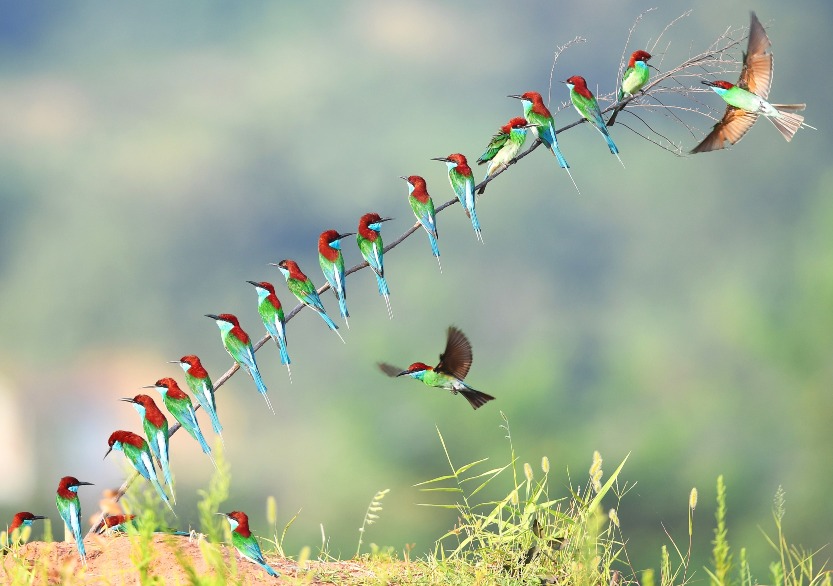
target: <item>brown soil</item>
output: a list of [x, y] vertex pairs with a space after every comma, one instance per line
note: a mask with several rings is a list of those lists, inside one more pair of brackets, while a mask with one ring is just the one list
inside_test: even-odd
[[[85, 540], [87, 559], [86, 568], [80, 563], [75, 545], [70, 543], [52, 543], [36, 542], [28, 543], [19, 550], [18, 556], [28, 568], [40, 567], [35, 585], [69, 584], [110, 586], [139, 584], [139, 572], [131, 557], [138, 549], [125, 534], [112, 537], [96, 537]], [[265, 585], [295, 583], [300, 577], [305, 584], [353, 583], [357, 584], [378, 582], [377, 576], [361, 564], [353, 562], [307, 562], [300, 571], [296, 561], [271, 557], [268, 562], [282, 577], [272, 578], [258, 566], [244, 559], [237, 559], [237, 580], [230, 578], [229, 583], [238, 582], [247, 585]], [[199, 576], [217, 573], [205, 562], [198, 542], [189, 538], [166, 535], [154, 535], [154, 556], [147, 573], [167, 584], [189, 584], [189, 578], [176, 556], [175, 551], [190, 561]], [[16, 562], [10, 555], [4, 558], [0, 572], [0, 585], [13, 584], [11, 572]], [[219, 546], [226, 561], [230, 555], [237, 555], [233, 548]]]

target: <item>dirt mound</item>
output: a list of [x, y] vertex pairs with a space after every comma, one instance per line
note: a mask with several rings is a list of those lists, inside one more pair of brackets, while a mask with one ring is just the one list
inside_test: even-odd
[[[145, 564], [140, 564], [141, 551], [136, 540], [124, 535], [109, 537], [96, 537], [85, 540], [87, 559], [86, 568], [81, 564], [74, 544], [34, 542], [27, 544], [20, 549], [16, 559], [11, 555], [4, 557], [0, 574], [0, 585], [19, 583], [23, 577], [20, 572], [25, 568], [36, 571], [35, 586], [58, 584], [99, 585], [104, 586], [135, 585], [140, 583], [140, 567], [144, 566], [148, 576], [159, 578], [166, 584], [189, 584], [189, 574], [184, 567], [190, 565], [199, 577], [219, 572], [206, 561], [198, 539], [160, 534], [154, 535], [151, 559]], [[331, 563], [309, 562], [300, 571], [296, 562], [288, 559], [268, 559], [270, 564], [282, 577], [272, 578], [258, 566], [244, 559], [237, 558], [237, 552], [231, 547], [210, 545], [218, 550], [223, 560], [223, 567], [228, 568], [231, 554], [236, 557], [236, 572], [229, 577], [228, 582], [250, 585], [294, 583], [298, 577], [308, 576], [309, 584], [331, 584], [335, 581], [374, 582], [374, 574], [360, 564], [352, 562], [335, 562]]]

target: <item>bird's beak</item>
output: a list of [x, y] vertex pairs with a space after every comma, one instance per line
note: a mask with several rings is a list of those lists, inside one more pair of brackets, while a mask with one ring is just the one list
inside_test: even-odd
[[436, 158], [432, 158], [431, 160], [439, 161], [444, 162], [448, 162], [448, 158], [446, 157], [440, 157]]
[[522, 96], [520, 95], [509, 95], [506, 97], [517, 99], [522, 99]]
[[33, 520], [42, 520], [47, 518], [46, 516], [34, 515], [33, 518]]
[[279, 263], [267, 263], [271, 266], [280, 267]]
[[408, 370], [404, 370], [402, 371], [396, 375], [394, 376], [398, 377], [410, 374], [410, 371]]
[[80, 486], [84, 485], [87, 486], [94, 486], [94, 483], [79, 481], [78, 484]]
[[156, 387], [156, 385], [150, 385], [141, 387], [143, 389], [155, 389]]
[[[113, 448], [112, 449], [112, 445], [107, 451], [105, 454], [103, 459], [107, 459], [106, 458], [111, 452]], [[83, 483], [78, 483], [81, 484], [85, 484]]]
[[701, 83], [708, 86], [713, 87], [716, 85], [715, 83], [707, 80], [701, 80]]
[[562, 80], [561, 83], [568, 84], [568, 81], [564, 80]]
[[181, 361], [179, 360], [175, 360], [177, 361], [169, 361], [166, 363], [175, 364], [181, 364]]
[[393, 220], [395, 218], [390, 218], [391, 217], [387, 218], [383, 218], [379, 220], [379, 224], [380, 223]]
[[649, 63], [646, 62], [646, 63], [648, 66], [656, 71], [661, 73], [661, 70], [654, 66]]
[[256, 287], [260, 287], [260, 284], [258, 282], [254, 282], [254, 281], [249, 280], [245, 282], [247, 282]]
[[205, 314], [205, 316], [210, 318], [216, 321], [221, 319], [219, 317], [219, 316], [212, 314]]
[[530, 123], [525, 125], [521, 128], [526, 128], [526, 129], [530, 128], [537, 127], [537, 124], [534, 123]]
[[136, 403], [136, 401], [132, 398], [122, 398], [119, 400], [126, 402], [132, 403]]
[[345, 237], [354, 235], [357, 233], [342, 233], [344, 234], [339, 234], [339, 239], [345, 238]]
[[408, 182], [409, 182], [408, 178], [404, 176], [400, 176], [400, 178]]

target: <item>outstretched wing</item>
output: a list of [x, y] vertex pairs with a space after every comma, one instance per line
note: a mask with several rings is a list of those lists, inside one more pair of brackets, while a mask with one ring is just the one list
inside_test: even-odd
[[444, 351], [440, 356], [440, 360], [435, 369], [435, 371], [449, 374], [461, 380], [466, 377], [472, 364], [473, 356], [471, 344], [462, 331], [452, 325], [448, 330], [446, 347]]
[[758, 115], [732, 106], [728, 106], [723, 118], [719, 122], [715, 124], [712, 131], [707, 135], [703, 141], [690, 151], [693, 154], [715, 150], [723, 149], [727, 140], [731, 144], [737, 143], [746, 133], [750, 129], [757, 119]]
[[772, 53], [766, 53], [771, 48], [771, 43], [763, 27], [754, 12], [751, 12], [751, 19], [748, 45], [744, 60], [744, 65], [737, 85], [767, 100], [772, 81], [773, 59]]
[[404, 370], [403, 369], [387, 363], [380, 362], [376, 364], [380, 370], [385, 374], [390, 377], [395, 377]]

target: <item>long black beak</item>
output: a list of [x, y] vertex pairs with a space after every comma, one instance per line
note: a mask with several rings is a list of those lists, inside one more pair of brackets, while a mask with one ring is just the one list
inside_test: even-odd
[[156, 385], [147, 385], [149, 386], [144, 386], [140, 388], [147, 389], [155, 389], [156, 387]]
[[440, 157], [436, 158], [432, 158], [431, 160], [439, 161], [444, 162], [448, 162], [448, 158], [446, 157]]
[[342, 233], [344, 234], [339, 234], [338, 238], [339, 240], [348, 236], [351, 236], [357, 234], [355, 233]]
[[219, 316], [212, 314], [205, 314], [205, 316], [214, 320], [220, 320]]
[[713, 82], [706, 80], [701, 80], [701, 83], [708, 86], [713, 87], [715, 87], [716, 84]]
[[175, 364], [181, 364], [181, 361], [179, 360], [175, 360], [177, 361], [169, 361], [166, 363]]
[[249, 280], [245, 282], [247, 282], [251, 284], [256, 287], [260, 287], [260, 283]]
[[394, 376], [399, 377], [405, 375], [411, 374], [409, 370], [405, 370]]
[[400, 176], [401, 179], [405, 180], [405, 181], [410, 183], [408, 177], [402, 176]]
[[83, 485], [90, 486], [94, 486], [94, 483], [80, 481], [76, 484], [79, 486], [85, 486]]
[[278, 263], [267, 263], [271, 266], [280, 267], [280, 264]]
[[46, 516], [34, 515], [33, 514], [32, 520], [42, 520], [47, 518]]
[[523, 99], [521, 95], [509, 95], [506, 97], [517, 99]]
[[120, 400], [124, 402], [127, 402], [135, 404], [138, 402], [133, 398], [121, 398]]
[[395, 218], [390, 218], [391, 217], [387, 218], [383, 218], [379, 220], [379, 224], [380, 223], [393, 220]]
[[[112, 445], [105, 454], [103, 459], [107, 459], [106, 458], [111, 452], [113, 448], [112, 449]], [[85, 483], [79, 483], [79, 485], [82, 484], [87, 484]]]

